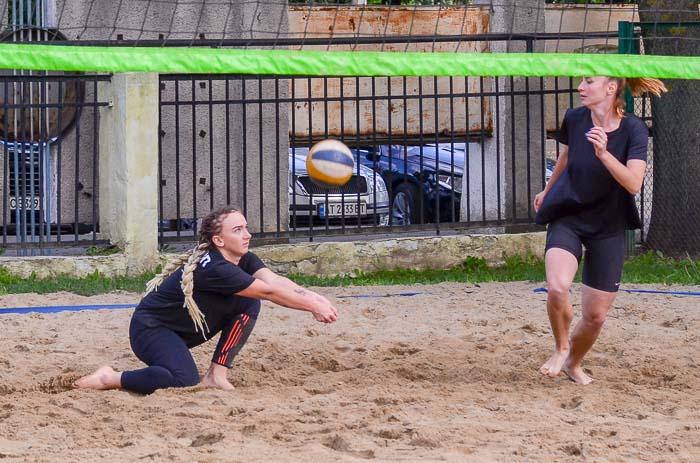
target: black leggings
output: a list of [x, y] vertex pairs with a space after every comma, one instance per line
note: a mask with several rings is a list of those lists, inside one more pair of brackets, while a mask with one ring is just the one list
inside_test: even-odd
[[582, 247], [585, 247], [585, 256], [583, 256], [582, 283], [592, 288], [607, 292], [618, 292], [625, 258], [625, 237], [623, 231], [597, 239], [579, 236], [570, 226], [559, 221], [554, 221], [547, 226], [546, 249], [557, 248], [565, 250], [574, 255], [580, 264], [582, 257]]
[[[145, 394], [149, 394], [158, 389], [173, 387], [184, 387], [193, 386], [199, 383], [199, 375], [197, 367], [186, 343], [176, 332], [164, 327], [148, 327], [136, 319], [132, 318], [129, 331], [132, 349], [139, 359], [149, 366], [142, 369], [122, 372], [121, 383], [123, 389]], [[237, 319], [244, 320], [242, 333], [237, 337], [235, 344], [230, 346], [228, 350], [225, 363], [218, 361], [214, 361], [229, 367], [252, 331], [259, 311], [260, 302], [256, 300], [251, 300], [252, 304], [242, 313], [234, 317], [233, 324]], [[222, 339], [219, 344], [226, 341]]]

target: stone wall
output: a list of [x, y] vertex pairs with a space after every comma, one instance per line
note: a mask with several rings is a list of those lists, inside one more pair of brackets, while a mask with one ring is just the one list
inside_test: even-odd
[[[461, 263], [469, 256], [482, 257], [491, 265], [503, 264], [504, 256], [520, 255], [525, 257], [528, 253], [543, 258], [545, 233], [541, 232], [532, 233], [491, 235], [460, 235], [456, 236], [400, 238], [370, 241], [306, 243], [261, 246], [252, 249], [271, 269], [282, 274], [295, 273], [324, 276], [353, 274], [359, 271], [370, 272], [386, 269], [407, 268], [419, 269], [434, 268], [447, 268]], [[127, 256], [120, 254], [109, 256], [0, 258], [0, 265], [11, 273], [27, 277], [34, 274], [41, 279], [54, 277], [63, 274], [81, 278], [97, 271], [106, 276], [126, 275], [128, 270]], [[175, 255], [161, 255], [161, 263], [172, 259]]]

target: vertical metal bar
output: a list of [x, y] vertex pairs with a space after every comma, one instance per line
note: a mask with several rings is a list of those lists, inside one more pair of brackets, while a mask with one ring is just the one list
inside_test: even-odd
[[76, 243], [79, 239], [79, 190], [80, 180], [79, 182], [80, 154], [80, 119], [76, 119], [76, 124], [75, 148], [74, 191], [74, 239]]
[[[163, 202], [164, 196], [163, 191], [166, 185], [163, 170], [163, 146], [162, 148], [164, 134], [163, 123], [163, 96], [166, 86], [165, 80], [163, 75], [159, 75], [159, 80], [158, 123], [158, 219], [159, 223], [158, 230], [158, 238], [160, 245], [164, 245], [164, 207]], [[175, 132], [175, 136], [177, 139], [177, 129]]]
[[98, 212], [97, 207], [98, 177], [98, 169], [99, 165], [98, 152], [99, 141], [98, 108], [98, 89], [97, 80], [93, 80], [93, 95], [92, 116], [93, 122], [93, 140], [92, 161], [93, 165], [92, 172], [92, 194], [91, 198], [92, 204], [92, 242], [95, 246], [97, 239], [97, 230]]
[[[373, 153], [376, 152], [377, 146], [377, 141], [376, 136], [377, 132], [376, 115], [376, 105], [377, 101], [376, 96], [376, 77], [371, 77], [372, 98], [371, 102], [372, 112], [372, 143], [370, 148]], [[372, 196], [373, 200], [372, 207], [373, 211], [372, 218], [372, 227], [379, 225], [381, 216], [377, 213], [377, 179], [378, 175], [376, 167], [376, 158], [373, 158], [372, 177]], [[357, 152], [358, 174], [359, 176], [359, 164], [361, 164], [360, 155], [361, 157], [360, 146], [357, 146]]]
[[292, 116], [291, 119], [291, 136], [290, 145], [292, 148], [292, 156], [287, 155], [291, 165], [288, 166], [288, 170], [291, 170], [290, 187], [292, 194], [290, 208], [292, 212], [290, 220], [291, 234], [292, 236], [296, 236], [297, 226], [297, 196], [296, 155], [296, 91], [297, 79], [292, 78], [291, 83], [291, 93], [290, 97], [289, 110]]
[[438, 76], [433, 76], [433, 97], [435, 106], [434, 107], [434, 124], [433, 128], [435, 144], [435, 156], [436, 193], [434, 217], [436, 235], [440, 235], [440, 221], [441, 217], [440, 204], [440, 191], [441, 187], [439, 181], [440, 152], [439, 145], [439, 124], [438, 120], [439, 116], [439, 101], [438, 80]]
[[27, 213], [25, 200], [27, 196], [27, 170], [26, 161], [27, 157], [25, 152], [27, 140], [27, 129], [26, 124], [27, 120], [26, 113], [28, 109], [26, 100], [27, 90], [27, 81], [23, 81], [20, 86], [21, 90], [20, 97], [21, 104], [20, 115], [20, 122], [19, 149], [17, 149], [18, 142], [15, 143], [15, 151], [17, 156], [17, 160], [16, 164], [19, 168], [16, 178], [18, 188], [16, 190], [17, 207], [18, 217], [17, 224], [19, 228], [19, 239], [22, 249], [22, 255], [26, 255], [27, 249], [26, 243], [27, 239]]
[[38, 218], [37, 228], [38, 232], [38, 250], [40, 254], [44, 254], [45, 240], [45, 233], [43, 216], [44, 216], [45, 185], [46, 177], [45, 161], [46, 153], [45, 146], [48, 138], [44, 123], [48, 109], [46, 93], [46, 79], [40, 79], [37, 83], [40, 104], [37, 118], [39, 135], [37, 139], [38, 161], [38, 198], [37, 202], [38, 210], [36, 214]]
[[[329, 130], [328, 123], [329, 119], [328, 114], [329, 114], [328, 105], [328, 77], [324, 76], [323, 83], [324, 99], [323, 97], [324, 116], [323, 120], [324, 126], [324, 138], [329, 138]], [[324, 194], [325, 196], [325, 209], [326, 213], [323, 219], [324, 223], [325, 229], [329, 231], [330, 225], [330, 219], [328, 213], [328, 204], [329, 200], [328, 191], [326, 190]], [[343, 89], [342, 84], [343, 80], [341, 77], [339, 87], [341, 94], [341, 120], [340, 137], [342, 141], [344, 133], [344, 111], [342, 108], [342, 99]], [[312, 121], [312, 116], [309, 120], [310, 128], [310, 137], [313, 132]], [[309, 111], [311, 111], [312, 103], [309, 101]], [[310, 139], [310, 147], [313, 142]], [[310, 89], [309, 94], [310, 96]]]
[[512, 179], [512, 219], [515, 223], [517, 219], [517, 212], [516, 201], [517, 197], [516, 184], [516, 170], [515, 125], [514, 123], [515, 119], [515, 97], [514, 90], [515, 84], [514, 77], [510, 75], [510, 89], [511, 111], [511, 121], [510, 125], [511, 133], [511, 165], [512, 171], [511, 175]]
[[[56, 158], [57, 162], [56, 205], [57, 209], [56, 220], [56, 242], [60, 244], [62, 237], [62, 200], [62, 148], [63, 138], [59, 133]], [[57, 128], [61, 129], [63, 121], [63, 107], [65, 103], [63, 97], [64, 79], [58, 79], [57, 122]]]
[[226, 204], [231, 205], [231, 150], [230, 141], [231, 137], [230, 126], [230, 83], [231, 85], [230, 77], [225, 77], [225, 143], [226, 151], [225, 156], [226, 166], [225, 170], [226, 174], [224, 176], [226, 184]]
[[241, 80], [242, 121], [242, 127], [243, 131], [242, 136], [242, 176], [241, 176], [243, 203], [241, 206], [243, 210], [244, 216], [248, 217], [247, 210], [248, 205], [247, 194], [247, 155], [248, 151], [247, 146], [247, 95], [246, 84], [247, 80], [245, 76]]
[[[420, 147], [419, 160], [419, 172], [424, 176], [424, 148], [425, 140], [424, 142], [423, 105], [423, 100], [421, 96], [423, 95], [423, 77], [418, 77], [418, 96], [419, 134], [419, 143]], [[420, 216], [419, 221], [420, 225], [425, 223], [425, 204], [423, 191], [421, 188], [418, 189], [419, 211]], [[425, 182], [425, 178], [420, 178], [418, 182]]]
[[180, 224], [181, 218], [180, 183], [180, 134], [180, 109], [181, 105], [179, 93], [180, 83], [180, 79], [174, 78], [175, 90], [175, 197], [176, 215], [175, 219], [176, 229], [176, 235], [178, 239], [181, 235], [181, 228]]
[[[469, 144], [467, 141], [467, 149], [465, 153], [465, 162], [463, 174], [464, 178], [464, 182], [461, 200], [461, 204], [467, 204], [462, 208], [466, 209], [466, 222], [471, 225], [471, 197], [470, 192], [471, 188], [470, 163], [470, 155]], [[467, 130], [467, 134], [469, 134], [471, 125], [470, 120], [470, 105], [469, 100], [470, 96], [469, 87], [469, 77], [465, 75], [465, 119]], [[465, 222], [465, 217], [460, 216], [460, 221]], [[480, 136], [480, 141], [483, 141], [483, 133]], [[481, 127], [479, 131], [483, 132], [483, 127]]]
[[261, 232], [265, 231], [264, 218], [265, 213], [264, 188], [264, 139], [263, 135], [264, 129], [263, 119], [264, 115], [263, 96], [263, 88], [264, 82], [261, 76], [258, 76], [258, 132], [258, 142], [259, 172], [259, 216], [260, 230]]
[[526, 196], [527, 210], [528, 212], [527, 217], [532, 220], [532, 196], [531, 165], [531, 159], [532, 155], [531, 150], [531, 118], [529, 117], [530, 113], [530, 94], [529, 77], [525, 76], [525, 99], [526, 129], [526, 176], [527, 180], [526, 189]]
[[[456, 186], [455, 168], [455, 135], [454, 104], [454, 77], [450, 76], [449, 78], [449, 103], [450, 125], [450, 138], [451, 152], [450, 173], [452, 189], [450, 193], [449, 216], [449, 221], [454, 224], [456, 217], [455, 209], [456, 201], [456, 194], [455, 190]], [[465, 157], [466, 155], [467, 139], [467, 135], [465, 135]], [[468, 135], [468, 127], [464, 132]]]
[[[214, 191], [215, 187], [214, 176], [214, 142], [213, 133], [214, 129], [213, 125], [213, 79], [209, 75], [208, 82], [208, 98], [209, 116], [208, 120], [209, 148], [209, 193], [210, 191], [209, 200], [209, 210], [213, 210], [215, 208], [214, 199]], [[197, 222], [195, 220], [195, 228]]]
[[[192, 147], [192, 217], [189, 218], [193, 220], [194, 227], [196, 227], [197, 212], [197, 120], [196, 116], [197, 112], [196, 103], [197, 99], [196, 94], [196, 77], [190, 77], [191, 97], [190, 105], [191, 103], [192, 141], [191, 139]], [[196, 228], [194, 231], [196, 237]]]
[[[486, 221], [486, 171], [485, 167], [486, 161], [485, 154], [485, 150], [481, 148], [481, 193], [482, 215], [482, 221]], [[480, 95], [479, 99], [480, 103], [480, 122], [481, 128], [480, 132], [481, 136], [481, 145], [484, 146], [485, 140], [485, 117], [483, 108], [485, 107], [484, 96], [484, 76], [479, 76], [480, 88]]]
[[281, 129], [280, 120], [280, 78], [276, 75], [273, 79], [275, 90], [275, 145], [274, 149], [275, 157], [275, 203], [277, 204], [276, 211], [276, 232], [281, 234], [281, 217], [280, 204], [282, 204], [281, 179], [281, 167], [280, 158], [281, 154], [279, 148], [281, 143], [280, 134]]
[[9, 81], [5, 79], [0, 79], [3, 85], [3, 91], [4, 95], [3, 102], [3, 126], [5, 129], [5, 136], [6, 140], [2, 143], [3, 149], [3, 184], [2, 207], [3, 224], [2, 237], [3, 246], [7, 245], [8, 214], [7, 212], [8, 208], [9, 188], [9, 169], [10, 165], [9, 160], [8, 138], [9, 127], [8, 123], [9, 119]]
[[[501, 168], [500, 160], [501, 156], [500, 143], [501, 138], [500, 111], [500, 77], [494, 77], [495, 91], [495, 98], [494, 98], [496, 110], [496, 122], [495, 126], [496, 136], [495, 140], [496, 148], [496, 174], [497, 204], [497, 219], [499, 222], [505, 218], [501, 206]], [[485, 148], [482, 144], [482, 150]]]
[[[387, 119], [388, 131], [387, 129], [388, 137], [388, 152], [386, 153], [388, 160], [388, 171], [392, 173], [393, 153], [393, 122], [392, 115], [393, 113], [392, 108], [393, 104], [392, 91], [392, 82], [391, 77], [387, 77]], [[393, 226], [392, 219], [393, 203], [392, 205], [393, 182], [389, 181], [385, 186], [387, 187], [387, 195], [389, 204], [388, 209], [388, 219], [387, 221], [390, 231]], [[390, 181], [393, 175], [387, 177]], [[385, 155], [380, 151], [379, 156]], [[376, 163], [376, 157], [375, 159], [375, 165]]]
[[545, 134], [546, 130], [545, 111], [545, 95], [544, 91], [545, 85], [544, 78], [540, 76], [540, 135], [541, 157], [541, 184], [543, 189], [545, 185], [546, 171], [546, 139]]

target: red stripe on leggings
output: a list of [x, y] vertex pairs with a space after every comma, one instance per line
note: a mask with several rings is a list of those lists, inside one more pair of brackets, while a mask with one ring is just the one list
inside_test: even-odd
[[239, 329], [234, 338], [230, 349], [222, 352], [220, 359], [221, 359], [219, 363], [225, 363], [229, 354], [230, 350], [234, 348], [240, 339], [242, 335], [242, 329]]
[[234, 333], [236, 332], [236, 329], [241, 329], [240, 326], [240, 321], [238, 320], [237, 319], [230, 333], [228, 338], [225, 343], [222, 347], [222, 350], [220, 356], [220, 364], [221, 362], [221, 358], [224, 357], [224, 353], [226, 352], [228, 347], [231, 343], [234, 337]]

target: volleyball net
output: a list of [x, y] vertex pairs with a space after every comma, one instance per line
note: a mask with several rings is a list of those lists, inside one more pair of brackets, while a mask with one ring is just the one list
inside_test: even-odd
[[[0, 69], [102, 72], [231, 73], [242, 74], [379, 76], [396, 75], [503, 76], [565, 76], [602, 75], [694, 79], [700, 76], [699, 57], [687, 57], [700, 47], [698, 1], [616, 2], [549, 2], [533, 0], [447, 1], [379, 1], [313, 2], [269, 0], [121, 0], [0, 0]], [[662, 58], [603, 56], [618, 53], [619, 21], [635, 24], [630, 41], [646, 38], [656, 44]]]

